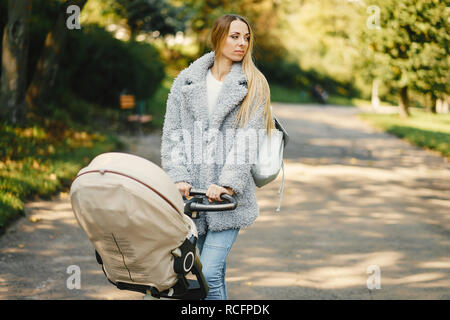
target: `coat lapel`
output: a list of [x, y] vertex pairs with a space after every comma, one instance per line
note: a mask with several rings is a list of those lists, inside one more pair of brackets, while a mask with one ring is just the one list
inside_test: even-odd
[[247, 86], [247, 80], [244, 72], [242, 68], [242, 62], [237, 62], [233, 63], [230, 71], [227, 75], [222, 85], [221, 91], [219, 92], [213, 117], [209, 125], [208, 114], [206, 77], [209, 68], [214, 64], [214, 51], [211, 51], [193, 62], [186, 70], [186, 76], [185, 83], [182, 87], [181, 90], [185, 95], [188, 106], [193, 114], [196, 121], [202, 121], [203, 126], [214, 128], [219, 128], [225, 117], [236, 108], [245, 97], [248, 91]]

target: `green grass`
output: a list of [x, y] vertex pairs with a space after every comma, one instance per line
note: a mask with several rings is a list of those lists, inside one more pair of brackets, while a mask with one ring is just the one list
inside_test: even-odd
[[389, 133], [405, 139], [415, 145], [440, 152], [444, 157], [450, 157], [450, 114], [433, 114], [418, 110], [412, 110], [410, 118], [402, 118], [396, 114], [360, 114], [361, 118], [371, 123], [375, 126]]
[[4, 124], [0, 124], [0, 233], [4, 231], [9, 223], [24, 213], [24, 203], [37, 197], [47, 199], [58, 192], [68, 189], [77, 172], [88, 163], [92, 158], [101, 153], [114, 150], [119, 150], [123, 148], [118, 140], [112, 136], [99, 134], [75, 131], [68, 129], [61, 130], [57, 133], [54, 129], [35, 126], [24, 128], [14, 127]]
[[308, 92], [293, 89], [284, 87], [277, 84], [271, 83], [270, 86], [271, 99], [273, 102], [292, 103], [310, 103], [311, 101], [307, 93]]
[[[290, 103], [306, 104], [310, 103], [317, 104], [318, 102], [311, 98], [306, 91], [298, 90], [293, 89], [284, 87], [277, 84], [270, 84], [271, 95], [271, 99], [273, 102]], [[328, 104], [342, 106], [370, 106], [371, 102], [368, 100], [343, 96], [334, 95], [330, 95], [328, 99]], [[385, 102], [380, 105], [387, 105]]]

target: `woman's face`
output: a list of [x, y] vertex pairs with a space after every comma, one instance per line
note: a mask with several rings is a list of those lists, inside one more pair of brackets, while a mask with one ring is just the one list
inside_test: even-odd
[[247, 24], [239, 20], [235, 20], [231, 22], [229, 30], [222, 52], [223, 56], [235, 62], [242, 60], [247, 51], [249, 45], [250, 35], [249, 30]]

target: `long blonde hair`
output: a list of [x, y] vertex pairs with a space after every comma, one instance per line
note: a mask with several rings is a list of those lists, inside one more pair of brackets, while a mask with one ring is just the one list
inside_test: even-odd
[[271, 104], [270, 95], [270, 87], [265, 77], [254, 64], [252, 55], [253, 49], [254, 38], [252, 30], [249, 24], [244, 17], [236, 14], [225, 14], [214, 21], [211, 33], [211, 41], [216, 58], [221, 56], [222, 49], [228, 35], [231, 22], [235, 20], [239, 20], [247, 24], [250, 35], [248, 49], [242, 60], [242, 67], [247, 77], [248, 91], [246, 96], [243, 101], [235, 119], [235, 125], [240, 125], [241, 128], [245, 126], [253, 112], [264, 103], [264, 108], [263, 115], [265, 118], [267, 132], [269, 133], [271, 129], [275, 128], [272, 118], [272, 114], [270, 108]]

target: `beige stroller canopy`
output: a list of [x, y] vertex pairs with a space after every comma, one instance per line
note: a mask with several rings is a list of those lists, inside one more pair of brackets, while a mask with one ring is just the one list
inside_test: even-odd
[[[160, 167], [145, 159], [130, 154], [120, 153], [106, 153], [98, 156], [86, 167], [79, 172], [71, 187], [70, 194], [73, 211], [80, 226], [85, 232], [95, 248], [98, 260], [102, 263], [105, 274], [109, 280], [120, 288], [144, 292], [149, 288], [155, 288], [160, 292], [171, 289], [180, 279], [179, 274], [173, 268], [175, 256], [173, 251], [183, 245], [189, 239], [196, 238], [193, 247], [195, 251], [197, 231], [193, 221], [185, 215], [183, 198], [170, 178]], [[194, 256], [199, 256], [191, 250], [189, 259], [184, 259], [182, 264], [185, 274], [194, 266]]]

